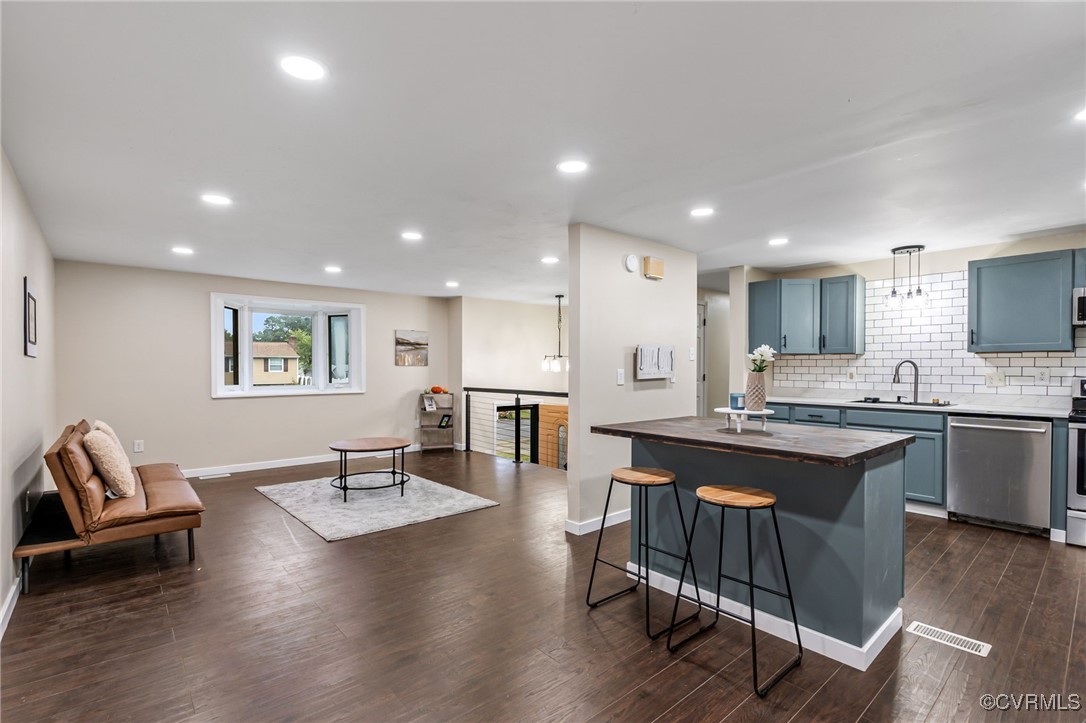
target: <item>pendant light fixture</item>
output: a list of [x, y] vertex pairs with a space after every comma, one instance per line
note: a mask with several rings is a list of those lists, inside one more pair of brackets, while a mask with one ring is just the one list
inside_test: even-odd
[[558, 340], [558, 353], [554, 355], [545, 355], [542, 361], [541, 368], [542, 371], [559, 372], [569, 370], [569, 359], [568, 355], [563, 355], [561, 349], [561, 337], [562, 321], [561, 306], [564, 295], [557, 293], [556, 298], [558, 303], [557, 316]]
[[[885, 306], [889, 309], [914, 308], [928, 306], [928, 295], [924, 293], [921, 285], [920, 266], [920, 254], [926, 247], [922, 245], [909, 245], [892, 248], [893, 260], [893, 284], [890, 294], [886, 297]], [[896, 269], [897, 257], [903, 255], [907, 257], [908, 265], [908, 271], [904, 293], [900, 293], [897, 288], [898, 278]], [[914, 287], [912, 267], [914, 254], [916, 258], [917, 273]]]

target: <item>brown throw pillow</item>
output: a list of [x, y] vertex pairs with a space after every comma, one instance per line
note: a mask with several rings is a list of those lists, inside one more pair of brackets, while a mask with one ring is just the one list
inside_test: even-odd
[[135, 493], [135, 480], [130, 463], [122, 448], [104, 431], [96, 429], [84, 435], [84, 446], [92, 460], [99, 474], [113, 493], [121, 497], [132, 497]]

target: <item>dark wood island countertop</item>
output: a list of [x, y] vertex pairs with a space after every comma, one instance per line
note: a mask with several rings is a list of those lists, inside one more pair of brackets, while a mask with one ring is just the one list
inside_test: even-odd
[[776, 423], [764, 431], [747, 428], [741, 433], [724, 428], [724, 419], [689, 416], [644, 421], [597, 425], [590, 427], [592, 433], [754, 456], [838, 467], [847, 467], [906, 446], [916, 441], [913, 435], [861, 430]]

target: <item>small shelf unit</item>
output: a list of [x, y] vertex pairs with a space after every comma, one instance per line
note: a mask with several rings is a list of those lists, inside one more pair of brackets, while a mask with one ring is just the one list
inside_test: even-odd
[[[454, 395], [450, 393], [424, 393], [419, 396], [419, 408], [420, 446], [421, 451], [439, 449], [453, 449], [454, 421]], [[432, 401], [432, 409], [428, 408], [427, 399]], [[447, 417], [447, 423], [442, 427], [442, 420]]]

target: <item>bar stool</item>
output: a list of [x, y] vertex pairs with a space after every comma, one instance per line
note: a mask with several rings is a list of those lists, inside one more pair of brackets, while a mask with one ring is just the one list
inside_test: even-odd
[[[801, 664], [803, 651], [775, 508], [776, 495], [770, 492], [746, 486], [719, 485], [715, 486], [701, 486], [696, 491], [697, 501], [689, 540], [692, 545], [700, 508], [703, 504], [721, 507], [720, 534], [718, 549], [718, 568], [716, 590], [716, 605], [698, 602], [702, 606], [711, 608], [715, 614], [712, 622], [702, 627], [677, 644], [672, 644], [672, 634], [668, 635], [668, 649], [673, 652], [695, 636], [714, 626], [722, 614], [750, 625], [751, 635], [753, 682], [754, 689], [759, 697], [765, 697], [769, 690], [789, 672]], [[755, 588], [787, 599], [789, 603], [797, 640], [798, 654], [763, 686], [759, 686], [758, 675], [754, 592]], [[751, 510], [768, 508], [771, 512], [786, 590], [782, 592], [756, 584], [753, 578], [753, 552], [751, 534]], [[728, 508], [745, 510], [746, 516], [748, 579], [742, 580], [723, 573], [724, 518]], [[748, 619], [720, 608], [721, 582], [724, 578], [749, 587], [750, 615]], [[672, 621], [676, 617], [680, 598], [691, 600], [688, 596], [680, 594], [688, 562], [693, 567], [692, 553], [688, 544], [672, 617]], [[695, 574], [694, 581], [696, 587], [697, 579]]]
[[[600, 531], [598, 536], [586, 599], [587, 607], [594, 608], [618, 597], [635, 591], [641, 582], [645, 581], [645, 630], [649, 638], [654, 640], [682, 625], [697, 618], [700, 612], [700, 595], [696, 594], [699, 607], [693, 614], [676, 623], [677, 608], [673, 611], [672, 624], [654, 633], [650, 629], [650, 588], [648, 580], [649, 551], [661, 553], [684, 561], [684, 570], [689, 553], [688, 539], [674, 473], [658, 468], [625, 467], [612, 470]], [[593, 602], [591, 596], [597, 564], [601, 563], [629, 574], [627, 568], [599, 558], [604, 528], [612, 492], [616, 482], [628, 485], [637, 490], [641, 520], [638, 537], [638, 564], [635, 582], [632, 586], [618, 591]], [[649, 544], [648, 489], [655, 487], [670, 486], [673, 490], [684, 542], [688, 545], [685, 556]]]

